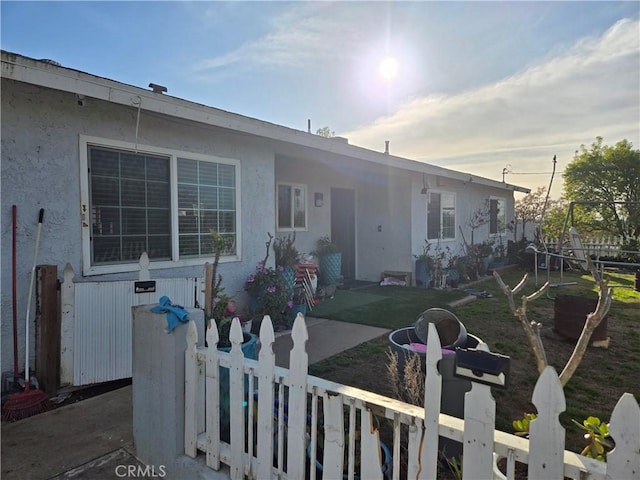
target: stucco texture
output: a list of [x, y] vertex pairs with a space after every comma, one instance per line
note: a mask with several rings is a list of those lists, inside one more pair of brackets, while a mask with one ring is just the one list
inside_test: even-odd
[[[66, 264], [70, 263], [75, 273], [75, 281], [137, 279], [137, 272], [82, 277], [81, 207], [79, 147], [80, 134], [131, 143], [136, 142], [136, 126], [137, 108], [120, 106], [90, 98], [85, 99], [84, 106], [79, 105], [76, 95], [19, 83], [2, 78], [1, 121], [2, 162], [1, 166], [2, 270], [2, 307], [1, 311], [2, 371], [13, 370], [11, 271], [11, 205], [17, 205], [17, 269], [19, 353], [21, 369], [24, 364], [24, 328], [29, 277], [34, 253], [36, 228], [39, 208], [46, 209], [37, 264], [57, 265], [59, 280]], [[226, 293], [244, 299], [243, 282], [264, 254], [266, 232], [274, 232], [274, 152], [264, 142], [231, 132], [141, 111], [137, 142], [142, 145], [240, 160], [242, 256], [241, 261], [220, 264], [219, 272], [223, 275]], [[152, 278], [201, 276], [205, 259], [201, 265], [150, 271]], [[34, 357], [33, 343], [35, 328], [31, 328], [32, 361]], [[31, 316], [32, 323], [35, 309], [32, 305]]]

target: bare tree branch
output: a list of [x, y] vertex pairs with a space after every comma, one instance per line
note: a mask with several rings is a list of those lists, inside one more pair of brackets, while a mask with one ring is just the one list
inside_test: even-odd
[[[535, 356], [538, 372], [541, 373], [547, 365], [546, 356], [539, 332], [541, 325], [535, 322], [529, 322], [526, 311], [527, 297], [523, 295], [521, 307], [516, 307], [513, 295], [516, 288], [519, 290], [523, 288], [523, 282], [526, 282], [526, 277], [512, 290], [504, 283], [497, 271], [494, 270], [493, 275], [503, 292], [507, 297], [511, 309], [513, 313], [520, 321], [530, 346]], [[537, 298], [548, 288], [548, 281], [539, 291], [533, 294], [532, 297]]]

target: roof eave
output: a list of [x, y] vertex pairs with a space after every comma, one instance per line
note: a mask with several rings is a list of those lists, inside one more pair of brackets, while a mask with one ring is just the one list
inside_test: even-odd
[[525, 193], [530, 193], [528, 189], [418, 161], [395, 156], [348, 144], [348, 140], [341, 138], [328, 138], [234, 113], [130, 85], [69, 68], [7, 52], [3, 50], [1, 76], [13, 80], [94, 98], [117, 104], [165, 115], [279, 141], [315, 149], [426, 174], [439, 175], [465, 182]]

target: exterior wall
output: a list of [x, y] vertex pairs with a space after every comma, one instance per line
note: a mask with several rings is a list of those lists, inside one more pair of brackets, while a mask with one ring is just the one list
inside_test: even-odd
[[[17, 251], [17, 270], [19, 350], [20, 365], [24, 364], [24, 325], [29, 277], [33, 257], [38, 210], [46, 208], [37, 263], [57, 265], [60, 279], [67, 261], [76, 272], [82, 272], [79, 135], [83, 134], [113, 140], [135, 143], [137, 109], [122, 107], [87, 97], [84, 106], [79, 106], [75, 95], [15, 82], [2, 78], [1, 123], [2, 166], [1, 203], [3, 207], [1, 248], [2, 260], [2, 305], [1, 309], [2, 371], [12, 370], [13, 361], [12, 338], [11, 263], [11, 204], [18, 206]], [[146, 113], [142, 111], [140, 116], [138, 144], [237, 159], [241, 161], [241, 206], [242, 260], [220, 264], [219, 271], [223, 276], [227, 294], [235, 296], [240, 303], [245, 299], [243, 288], [244, 280], [264, 254], [265, 231], [275, 231], [274, 170], [274, 153], [267, 143], [235, 135], [226, 131]], [[152, 270], [152, 278], [202, 276], [204, 259], [202, 265], [158, 270]], [[76, 281], [137, 279], [137, 272], [84, 277], [77, 273]]]
[[[466, 183], [442, 177], [437, 184], [429, 187], [430, 191], [451, 192], [456, 195], [456, 237], [452, 240], [441, 241], [439, 245], [443, 248], [449, 247], [453, 255], [461, 255], [465, 253], [464, 242], [471, 245], [471, 229], [468, 224], [474, 212], [484, 207], [485, 201], [491, 197], [504, 198], [507, 206], [506, 217], [507, 225], [514, 217], [514, 200], [512, 192], [471, 183]], [[427, 196], [420, 193], [423, 187], [423, 178], [415, 174], [412, 178], [412, 254], [417, 255], [421, 253], [427, 236], [427, 224], [426, 220]], [[489, 235], [489, 225], [488, 223], [476, 229], [474, 233], [474, 243], [479, 243], [490, 238], [495, 238], [497, 243], [497, 235]], [[508, 231], [501, 236], [506, 249], [507, 240], [512, 236]], [[431, 178], [429, 182], [435, 182]], [[432, 244], [437, 241], [431, 240]]]
[[[335, 161], [313, 162], [303, 158], [296, 159], [278, 158], [276, 162], [276, 177], [279, 181], [303, 184], [308, 187], [308, 230], [296, 232], [296, 247], [300, 252], [309, 253], [315, 249], [317, 240], [322, 236], [331, 234], [331, 188], [342, 188], [355, 190], [356, 270], [356, 279], [378, 281], [383, 270], [396, 269], [404, 264], [410, 250], [410, 236], [406, 234], [410, 229], [410, 211], [407, 207], [410, 201], [410, 192], [406, 187], [410, 181], [409, 172], [345, 158]], [[322, 207], [314, 207], [313, 202], [314, 193], [322, 193], [325, 201]], [[288, 232], [278, 232], [278, 236], [286, 236]]]
[[[414, 271], [414, 256], [421, 253], [426, 237], [426, 196], [421, 194], [423, 186], [421, 175], [402, 169], [361, 162], [346, 158], [320, 162], [302, 158], [276, 158], [276, 178], [280, 181], [307, 185], [308, 203], [308, 231], [296, 231], [296, 247], [300, 252], [309, 253], [315, 249], [317, 239], [331, 232], [331, 214], [330, 193], [332, 187], [355, 189], [356, 195], [356, 278], [362, 280], [379, 281], [384, 270]], [[514, 199], [510, 191], [441, 178], [438, 185], [429, 188], [433, 191], [451, 192], [456, 194], [456, 239], [440, 242], [442, 248], [449, 247], [453, 255], [461, 255], [465, 253], [461, 227], [467, 243], [471, 244], [471, 230], [467, 223], [474, 212], [485, 205], [485, 201], [491, 197], [505, 198], [507, 206], [506, 218], [508, 222], [513, 219]], [[474, 242], [478, 243], [489, 238], [489, 225], [485, 224], [474, 231]], [[323, 193], [325, 201], [323, 207], [314, 207], [313, 198], [315, 192]], [[507, 231], [502, 237], [505, 247], [510, 235]], [[288, 232], [277, 232], [277, 236], [285, 236]]]

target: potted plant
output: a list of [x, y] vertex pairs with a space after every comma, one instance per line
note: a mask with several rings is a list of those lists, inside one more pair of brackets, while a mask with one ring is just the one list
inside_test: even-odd
[[479, 275], [485, 274], [488, 270], [492, 255], [493, 251], [494, 240], [488, 239], [480, 243], [471, 246], [472, 257], [475, 257], [476, 269]]
[[286, 323], [286, 310], [287, 304], [290, 299], [290, 293], [291, 289], [282, 273], [282, 268], [265, 267], [264, 259], [258, 263], [254, 273], [250, 274], [246, 279], [244, 288], [250, 297], [250, 302], [249, 309], [251, 314], [259, 316], [269, 315], [275, 325], [279, 323]]
[[326, 235], [317, 240], [317, 248], [314, 254], [318, 257], [319, 263], [319, 280], [322, 285], [336, 285], [339, 283], [341, 275], [341, 262], [342, 256], [338, 245], [332, 241], [328, 235]]
[[299, 261], [300, 255], [295, 246], [295, 233], [292, 235], [288, 235], [285, 237], [279, 237], [274, 240], [273, 244], [273, 248], [275, 255], [275, 261], [276, 267], [290, 268], [294, 270]]
[[415, 261], [415, 274], [416, 284], [428, 288], [430, 284], [434, 266], [434, 259], [429, 255], [431, 247], [431, 245], [426, 239], [422, 253], [418, 255], [414, 255]]
[[281, 269], [282, 274], [290, 287], [290, 292], [292, 295], [295, 282], [296, 269], [300, 259], [300, 254], [295, 246], [295, 233], [292, 235], [288, 235], [285, 237], [279, 237], [274, 240], [273, 248], [275, 256], [275, 264], [278, 269]]
[[447, 284], [453, 288], [457, 288], [458, 284], [460, 283], [461, 277], [460, 273], [458, 269], [459, 260], [459, 256], [453, 254], [448, 246], [446, 250], [447, 256], [446, 260], [447, 278]]

